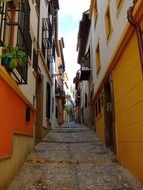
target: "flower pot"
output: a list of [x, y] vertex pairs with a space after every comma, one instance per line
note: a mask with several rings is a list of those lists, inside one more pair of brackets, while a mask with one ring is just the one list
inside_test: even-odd
[[11, 59], [9, 57], [6, 57], [2, 58], [2, 65], [4, 66], [8, 66], [10, 62]]

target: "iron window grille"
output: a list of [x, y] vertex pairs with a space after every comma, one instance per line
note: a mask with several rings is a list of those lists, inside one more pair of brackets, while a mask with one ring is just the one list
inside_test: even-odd
[[1, 2], [0, 0], [0, 13], [1, 11], [0, 18], [0, 45], [3, 46], [4, 44], [3, 43], [2, 34], [4, 23], [4, 13], [3, 15], [4, 11], [4, 2]]
[[[26, 53], [31, 59], [31, 52], [32, 42], [30, 34], [30, 6], [28, 0], [22, 0], [19, 2], [19, 6], [18, 8], [11, 2], [7, 3], [7, 6], [5, 10], [3, 9], [1, 10], [5, 11], [1, 14], [5, 16], [3, 16], [2, 21], [3, 21], [5, 26], [13, 27], [15, 26], [19, 27], [17, 29], [17, 44], [19, 48], [26, 52]], [[14, 78], [18, 84], [27, 84], [27, 78], [28, 66], [28, 62], [25, 67], [17, 67], [13, 72], [12, 70], [12, 74]], [[15, 11], [15, 12], [18, 11], [18, 20], [16, 21], [11, 19], [11, 13]], [[3, 5], [2, 2], [0, 5]]]

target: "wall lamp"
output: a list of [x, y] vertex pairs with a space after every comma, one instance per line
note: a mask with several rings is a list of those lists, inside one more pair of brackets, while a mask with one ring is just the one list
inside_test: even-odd
[[57, 74], [52, 74], [52, 77], [60, 76], [63, 75], [59, 73]]

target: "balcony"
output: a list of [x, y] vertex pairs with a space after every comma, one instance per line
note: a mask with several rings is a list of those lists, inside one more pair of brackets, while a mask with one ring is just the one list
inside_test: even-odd
[[88, 80], [89, 80], [90, 74], [91, 72], [89, 60], [89, 57], [83, 57], [81, 61], [81, 66], [80, 73], [81, 71], [80, 75], [80, 79], [81, 81]]
[[91, 71], [92, 70], [88, 67], [82, 67], [81, 70], [80, 80], [82, 81], [86, 80], [84, 81], [89, 80], [90, 75]]

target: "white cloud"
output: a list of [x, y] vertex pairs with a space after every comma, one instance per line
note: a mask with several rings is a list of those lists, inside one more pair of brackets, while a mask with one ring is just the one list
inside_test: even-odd
[[81, 13], [87, 10], [88, 9], [89, 9], [90, 0], [61, 0], [59, 1], [60, 5], [60, 14], [62, 15], [71, 14], [74, 16], [72, 17], [77, 16], [79, 17], [77, 18], [81, 17]]

